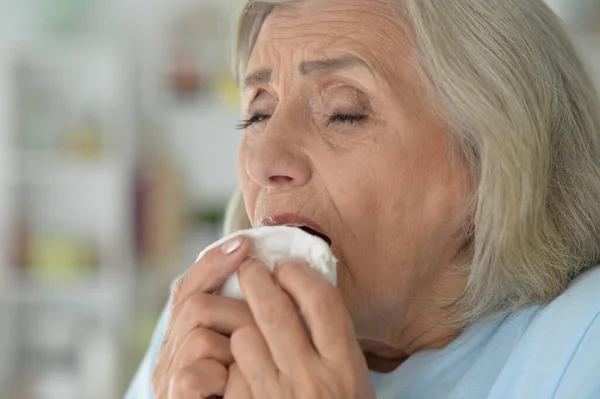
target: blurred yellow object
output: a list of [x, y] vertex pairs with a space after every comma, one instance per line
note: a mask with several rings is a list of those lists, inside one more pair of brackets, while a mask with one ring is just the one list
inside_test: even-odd
[[28, 263], [31, 276], [40, 282], [54, 284], [69, 284], [79, 279], [83, 276], [89, 273], [93, 256], [89, 246], [80, 241], [68, 238], [49, 236], [39, 236], [32, 238], [29, 249]]
[[72, 155], [83, 158], [90, 159], [95, 159], [100, 157], [103, 149], [102, 136], [101, 132], [92, 124], [88, 124], [67, 134], [66, 141], [67, 152]]
[[228, 73], [222, 73], [216, 76], [212, 90], [213, 97], [218, 101], [221, 106], [231, 109], [238, 110], [240, 107], [240, 96], [238, 87], [232, 74], [227, 72]]

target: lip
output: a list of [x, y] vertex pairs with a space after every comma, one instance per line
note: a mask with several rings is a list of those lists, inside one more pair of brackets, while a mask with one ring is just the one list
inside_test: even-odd
[[302, 225], [310, 228], [328, 237], [330, 237], [317, 223], [309, 218], [303, 216], [299, 214], [291, 213], [284, 213], [275, 215], [267, 216], [260, 218], [258, 223], [259, 227], [276, 226], [294, 224]]

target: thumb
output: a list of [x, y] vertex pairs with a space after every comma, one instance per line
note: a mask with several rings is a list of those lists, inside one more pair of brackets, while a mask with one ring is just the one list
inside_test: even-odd
[[171, 311], [171, 318], [173, 318], [173, 310], [179, 308], [193, 292], [197, 292], [212, 293], [218, 290], [225, 282], [240, 266], [247, 257], [251, 247], [251, 241], [246, 237], [239, 235], [223, 242], [219, 241], [206, 249], [201, 255], [193, 267], [183, 276], [179, 279], [175, 285], [172, 296]]

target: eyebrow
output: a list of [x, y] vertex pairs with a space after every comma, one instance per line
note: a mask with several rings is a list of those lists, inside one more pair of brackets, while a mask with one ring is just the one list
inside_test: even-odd
[[272, 77], [272, 70], [268, 69], [263, 69], [252, 73], [245, 77], [243, 84], [243, 89], [250, 89], [254, 87], [262, 84], [266, 84], [270, 82]]
[[[345, 68], [351, 66], [359, 65], [368, 67], [365, 61], [357, 57], [348, 55], [336, 58], [327, 59], [323, 60], [305, 61], [300, 64], [299, 69], [300, 74], [305, 76], [317, 73], [323, 73]], [[244, 80], [243, 85], [243, 89], [250, 89], [258, 85], [270, 83], [272, 76], [272, 70], [268, 69], [262, 69], [248, 75]]]
[[308, 75], [316, 73], [328, 72], [335, 70], [357, 65], [367, 66], [366, 62], [359, 58], [354, 56], [347, 55], [341, 57], [323, 60], [305, 61], [300, 64], [299, 70], [302, 75]]

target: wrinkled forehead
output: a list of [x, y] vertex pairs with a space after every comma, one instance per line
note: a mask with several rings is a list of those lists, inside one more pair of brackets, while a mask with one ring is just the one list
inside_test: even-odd
[[320, 59], [346, 55], [350, 54], [362, 59], [374, 70], [387, 79], [398, 79], [410, 58], [411, 50], [408, 31], [400, 16], [386, 1], [376, 0], [310, 0], [278, 6], [270, 16], [266, 19], [248, 64], [248, 72], [261, 68], [270, 68], [276, 70], [284, 68], [296, 68], [298, 64], [309, 59]]

